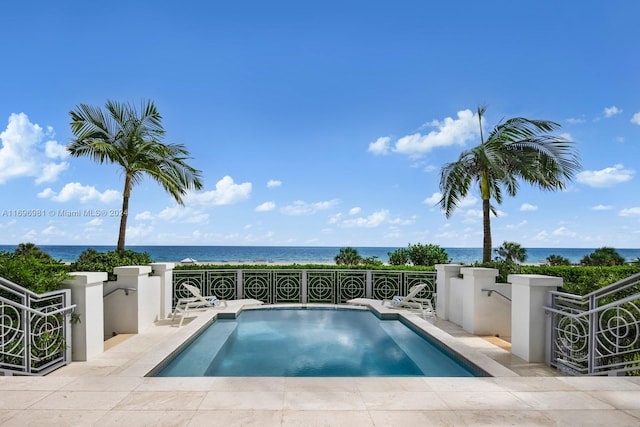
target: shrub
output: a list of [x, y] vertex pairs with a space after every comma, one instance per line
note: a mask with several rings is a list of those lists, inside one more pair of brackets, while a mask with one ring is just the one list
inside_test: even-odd
[[40, 249], [32, 243], [20, 244], [14, 252], [0, 252], [0, 276], [34, 292], [39, 293], [44, 293], [60, 289], [64, 280], [68, 278], [68, 266], [62, 262], [54, 260], [50, 255]]
[[414, 245], [409, 244], [408, 251], [411, 262], [415, 265], [428, 266], [432, 266], [436, 264], [444, 264], [450, 262], [448, 255], [444, 248], [433, 244], [428, 244], [424, 245], [419, 243]]
[[608, 247], [603, 247], [596, 250], [590, 254], [583, 257], [579, 264], [589, 266], [607, 266], [624, 265], [626, 261], [614, 248]]
[[71, 271], [78, 271], [103, 272], [108, 272], [109, 280], [116, 280], [116, 276], [113, 273], [113, 269], [118, 266], [141, 265], [147, 265], [153, 262], [149, 254], [145, 252], [141, 253], [130, 250], [118, 251], [111, 251], [102, 253], [90, 248], [81, 253], [76, 262], [71, 264]]
[[547, 263], [552, 266], [572, 265], [571, 264], [571, 262], [566, 258], [559, 255], [552, 254], [546, 258]]
[[404, 265], [408, 264], [410, 259], [409, 254], [409, 250], [406, 248], [400, 248], [392, 252], [388, 252], [389, 260], [389, 265]]

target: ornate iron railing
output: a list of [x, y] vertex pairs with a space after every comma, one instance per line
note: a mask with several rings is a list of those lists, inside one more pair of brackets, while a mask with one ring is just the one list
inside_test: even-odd
[[198, 287], [204, 295], [214, 295], [219, 298], [228, 300], [248, 298], [255, 299], [268, 303], [321, 303], [342, 304], [353, 298], [391, 299], [396, 295], [405, 295], [412, 286], [422, 283], [428, 284], [418, 297], [434, 299], [436, 290], [436, 273], [423, 271], [302, 269], [210, 269], [206, 270], [173, 270], [174, 305], [178, 298], [190, 296], [181, 284], [189, 283]]
[[611, 375], [640, 374], [640, 273], [583, 296], [579, 296], [560, 292], [550, 292], [550, 305], [545, 310], [552, 315], [549, 332], [548, 364], [569, 373], [579, 375]]
[[39, 294], [30, 291], [4, 278], [0, 278], [0, 371], [5, 375], [44, 375], [71, 362], [71, 338], [70, 315], [75, 305], [71, 305], [71, 295], [68, 289]]

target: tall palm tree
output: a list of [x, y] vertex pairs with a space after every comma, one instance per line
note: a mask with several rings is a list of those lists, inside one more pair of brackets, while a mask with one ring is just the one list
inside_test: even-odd
[[162, 186], [180, 205], [184, 204], [182, 198], [189, 189], [202, 189], [201, 172], [186, 163], [189, 153], [182, 144], [166, 144], [161, 141], [165, 133], [161, 123], [161, 117], [152, 101], [142, 101], [140, 112], [130, 104], [120, 103], [108, 100], [104, 110], [84, 104], [78, 105], [70, 114], [72, 120], [70, 124], [74, 138], [67, 147], [71, 155], [76, 157], [87, 156], [99, 163], [113, 163], [121, 166], [124, 176], [123, 198], [117, 250], [122, 251], [125, 247], [125, 237], [129, 203], [132, 187], [141, 182], [144, 176], [148, 176]]
[[501, 122], [493, 128], [485, 141], [483, 133], [482, 119], [487, 107], [481, 105], [477, 111], [480, 129], [480, 144], [472, 149], [462, 152], [457, 161], [444, 165], [441, 171], [440, 188], [443, 195], [439, 202], [447, 218], [452, 215], [458, 203], [467, 196], [473, 184], [478, 184], [483, 206], [483, 262], [489, 262], [491, 258], [492, 242], [491, 237], [490, 214], [497, 212], [490, 202], [492, 198], [501, 205], [503, 190], [512, 198], [516, 195], [520, 180], [545, 190], [562, 190], [581, 166], [577, 155], [573, 149], [573, 143], [552, 133], [561, 127], [557, 123], [544, 120], [534, 120], [518, 117]]

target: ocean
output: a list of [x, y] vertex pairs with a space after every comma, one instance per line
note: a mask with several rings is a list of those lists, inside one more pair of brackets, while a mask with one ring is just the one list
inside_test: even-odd
[[[332, 263], [342, 247], [300, 246], [126, 246], [131, 250], [148, 253], [155, 262], [176, 262], [187, 258], [191, 258], [199, 262], [225, 262], [233, 264], [238, 263], [260, 262], [271, 263], [296, 263], [300, 264], [319, 263]], [[566, 258], [573, 263], [578, 263], [584, 256], [593, 252], [596, 248], [527, 248], [527, 263], [536, 263], [543, 262], [549, 255], [558, 255]], [[37, 245], [55, 259], [67, 262], [74, 262], [82, 252], [88, 248], [92, 248], [99, 252], [115, 250], [115, 246], [93, 246]], [[482, 260], [482, 248], [445, 248], [452, 262], [465, 263], [471, 263]], [[388, 253], [395, 251], [398, 247], [354, 247], [362, 257], [376, 257], [387, 264], [389, 258]], [[640, 259], [640, 249], [616, 249], [618, 253], [629, 261]], [[0, 251], [14, 252], [16, 245], [0, 245]]]

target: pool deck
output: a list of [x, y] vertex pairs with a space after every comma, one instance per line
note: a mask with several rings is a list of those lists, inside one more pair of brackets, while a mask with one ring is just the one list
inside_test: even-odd
[[487, 378], [251, 378], [229, 377], [185, 378], [144, 377], [147, 373], [198, 329], [207, 323], [218, 310], [203, 312], [179, 329], [163, 320], [140, 334], [120, 338], [103, 353], [86, 362], [74, 362], [44, 377], [0, 377], [0, 426], [108, 426], [112, 425], [195, 426], [211, 425], [230, 426], [327, 426], [490, 425], [581, 426], [593, 425], [640, 426], [640, 377], [568, 377], [539, 364], [528, 364], [487, 339], [467, 334], [455, 325], [443, 321], [427, 322], [414, 315], [417, 323], [425, 322], [458, 347], [492, 360], [501, 367], [491, 367], [499, 376]]

